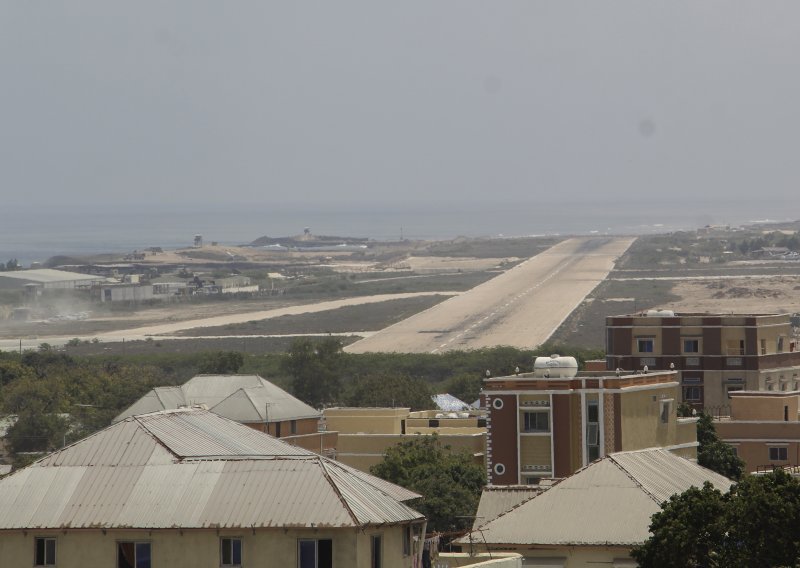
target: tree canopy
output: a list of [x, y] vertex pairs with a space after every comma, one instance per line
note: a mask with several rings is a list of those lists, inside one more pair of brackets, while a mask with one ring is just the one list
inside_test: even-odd
[[372, 474], [421, 494], [423, 498], [411, 505], [427, 517], [429, 531], [447, 531], [465, 529], [471, 526], [483, 486], [486, 482], [486, 473], [483, 466], [475, 463], [472, 456], [467, 451], [457, 451], [442, 445], [437, 435], [416, 437], [389, 448], [383, 461], [371, 468]]
[[742, 477], [744, 470], [744, 463], [737, 455], [733, 447], [720, 440], [716, 433], [711, 415], [704, 413], [699, 416], [697, 424], [698, 453], [697, 458], [698, 464], [727, 477], [734, 480], [738, 480]]
[[340, 395], [343, 356], [341, 342], [335, 338], [329, 338], [319, 341], [304, 338], [294, 341], [284, 362], [284, 368], [292, 377], [292, 386], [295, 396], [312, 406], [318, 407], [325, 403], [330, 403], [336, 401]]
[[692, 488], [662, 504], [662, 510], [654, 515], [650, 527], [651, 537], [631, 554], [642, 568], [759, 568], [800, 566], [800, 482], [781, 470], [763, 475], [747, 475], [724, 496], [707, 482], [702, 489]]

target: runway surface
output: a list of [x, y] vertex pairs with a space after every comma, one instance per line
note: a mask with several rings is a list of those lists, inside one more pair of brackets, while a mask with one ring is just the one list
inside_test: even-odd
[[588, 237], [569, 239], [558, 244], [489, 281], [346, 347], [346, 351], [354, 353], [375, 352], [438, 352], [450, 350], [464, 350], [503, 345], [532, 349], [545, 342], [592, 290], [605, 279], [617, 260], [633, 242], [635, 238]]

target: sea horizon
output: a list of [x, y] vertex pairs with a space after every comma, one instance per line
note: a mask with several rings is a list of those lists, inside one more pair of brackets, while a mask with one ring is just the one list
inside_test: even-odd
[[191, 246], [195, 234], [203, 235], [204, 241], [230, 246], [247, 244], [262, 236], [283, 237], [301, 234], [307, 227], [312, 234], [372, 239], [376, 241], [413, 240], [446, 240], [462, 237], [518, 237], [548, 235], [638, 235], [696, 229], [708, 224], [744, 224], [758, 220], [790, 220], [775, 218], [775, 211], [719, 211], [714, 216], [686, 210], [681, 204], [623, 208], [610, 204], [586, 204], [582, 207], [566, 207], [556, 203], [511, 205], [463, 203], [425, 207], [330, 204], [295, 205], [249, 204], [218, 205], [193, 203], [189, 205], [152, 207], [146, 204], [130, 204], [116, 208], [102, 207], [87, 208], [21, 205], [6, 207], [0, 214], [0, 263], [15, 258], [23, 266], [45, 261], [54, 256], [89, 256], [106, 253], [115, 254], [156, 246], [171, 249]]

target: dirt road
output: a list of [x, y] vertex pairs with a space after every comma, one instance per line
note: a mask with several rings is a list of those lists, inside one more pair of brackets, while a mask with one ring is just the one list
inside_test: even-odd
[[544, 343], [574, 309], [609, 273], [618, 257], [622, 255], [633, 242], [634, 238], [574, 238], [562, 242], [489, 281], [347, 347], [346, 351], [355, 353], [372, 352], [438, 352], [448, 350], [462, 350], [501, 345], [532, 348]]

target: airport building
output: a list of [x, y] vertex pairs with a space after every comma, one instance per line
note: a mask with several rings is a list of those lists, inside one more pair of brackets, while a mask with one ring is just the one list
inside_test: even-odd
[[651, 310], [644, 313], [609, 317], [606, 322], [606, 370], [676, 370], [681, 386], [681, 400], [699, 408], [705, 407], [716, 414], [715, 410], [730, 405], [730, 393], [741, 390], [790, 391], [800, 389], [800, 353], [792, 333], [790, 314], [719, 314], [677, 313], [666, 310]]

